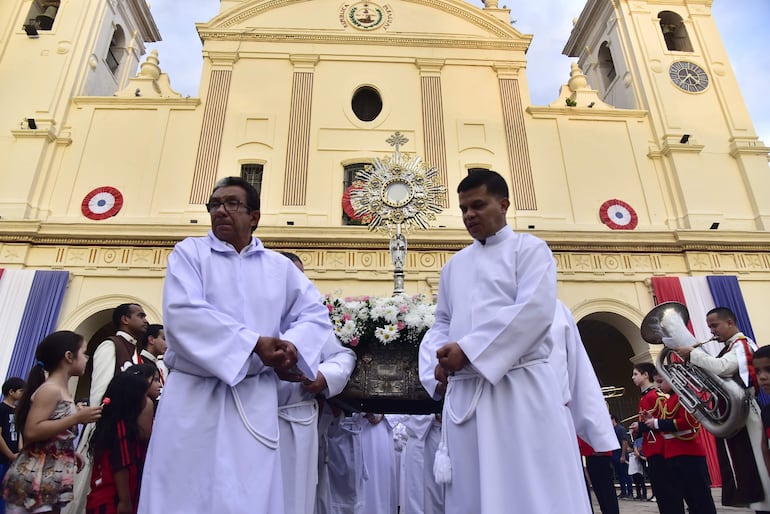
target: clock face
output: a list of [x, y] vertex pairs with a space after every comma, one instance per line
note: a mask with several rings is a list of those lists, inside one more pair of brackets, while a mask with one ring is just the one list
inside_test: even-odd
[[671, 64], [669, 71], [670, 77], [674, 84], [685, 91], [695, 93], [704, 91], [707, 87], [709, 82], [708, 74], [699, 66], [691, 62], [683, 61], [678, 61]]

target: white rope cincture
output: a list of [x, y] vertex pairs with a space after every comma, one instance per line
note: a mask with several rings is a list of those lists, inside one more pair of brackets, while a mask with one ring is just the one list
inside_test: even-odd
[[[314, 424], [317, 418], [316, 414], [318, 410], [318, 405], [316, 400], [306, 400], [281, 406], [278, 407], [278, 417], [290, 423], [306, 426]], [[305, 417], [297, 417], [293, 416], [288, 412], [294, 408], [304, 407], [307, 406], [312, 406], [311, 413]]]
[[239, 415], [247, 431], [259, 442], [271, 449], [278, 449], [279, 434], [273, 437], [262, 434], [252, 426], [247, 417], [240, 398], [234, 386], [229, 388], [231, 392]]
[[[484, 387], [488, 382], [482, 376], [475, 374], [467, 373], [448, 377], [448, 383], [442, 415], [442, 429], [441, 440], [434, 460], [433, 469], [434, 478], [437, 484], [447, 484], [451, 482], [452, 474], [452, 467], [448, 449], [446, 424], [448, 418], [454, 425], [460, 425], [465, 423], [474, 415]], [[455, 381], [477, 379], [473, 396], [466, 411], [462, 416], [458, 416], [454, 411], [448, 398]], [[509, 372], [514, 370], [548, 362], [547, 358], [540, 358], [512, 366]]]

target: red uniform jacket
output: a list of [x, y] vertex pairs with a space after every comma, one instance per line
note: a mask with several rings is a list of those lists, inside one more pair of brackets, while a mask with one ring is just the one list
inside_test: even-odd
[[644, 391], [639, 402], [639, 409], [640, 413], [639, 424], [642, 434], [643, 439], [642, 452], [646, 457], [663, 454], [663, 439], [662, 435], [656, 431], [649, 431], [644, 424], [641, 413], [644, 411], [649, 411], [653, 418], [663, 418], [663, 414], [665, 407], [666, 397], [661, 391], [654, 387], [651, 387]]
[[659, 429], [664, 441], [664, 457], [669, 458], [682, 455], [699, 456], [706, 456], [705, 449], [698, 438], [697, 433], [701, 426], [695, 417], [683, 408], [676, 393], [672, 393], [666, 402], [662, 418], [658, 422]]

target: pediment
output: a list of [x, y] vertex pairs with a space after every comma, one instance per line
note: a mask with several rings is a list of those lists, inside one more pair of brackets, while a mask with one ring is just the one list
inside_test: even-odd
[[277, 39], [303, 41], [316, 39], [325, 42], [349, 42], [373, 40], [383, 43], [399, 44], [405, 42], [416, 44], [433, 41], [454, 42], [460, 46], [503, 47], [527, 50], [532, 36], [522, 34], [507, 22], [499, 18], [500, 10], [495, 13], [474, 6], [462, 0], [378, 0], [374, 2], [358, 2], [351, 0], [248, 0], [216, 16], [207, 23], [197, 25], [202, 39]]

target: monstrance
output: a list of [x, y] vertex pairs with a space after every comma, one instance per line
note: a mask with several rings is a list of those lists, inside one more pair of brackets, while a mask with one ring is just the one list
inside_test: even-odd
[[394, 295], [404, 293], [404, 266], [407, 250], [407, 241], [405, 234], [414, 229], [427, 229], [442, 209], [441, 201], [446, 192], [446, 187], [438, 182], [438, 170], [425, 164], [420, 157], [407, 155], [400, 152], [400, 148], [409, 140], [397, 131], [385, 141], [396, 148], [392, 155], [381, 159], [375, 158], [372, 164], [357, 173], [355, 185], [350, 194], [352, 206], [363, 222], [368, 224], [370, 230], [378, 230], [387, 231], [390, 236], [390, 253], [394, 268]]

